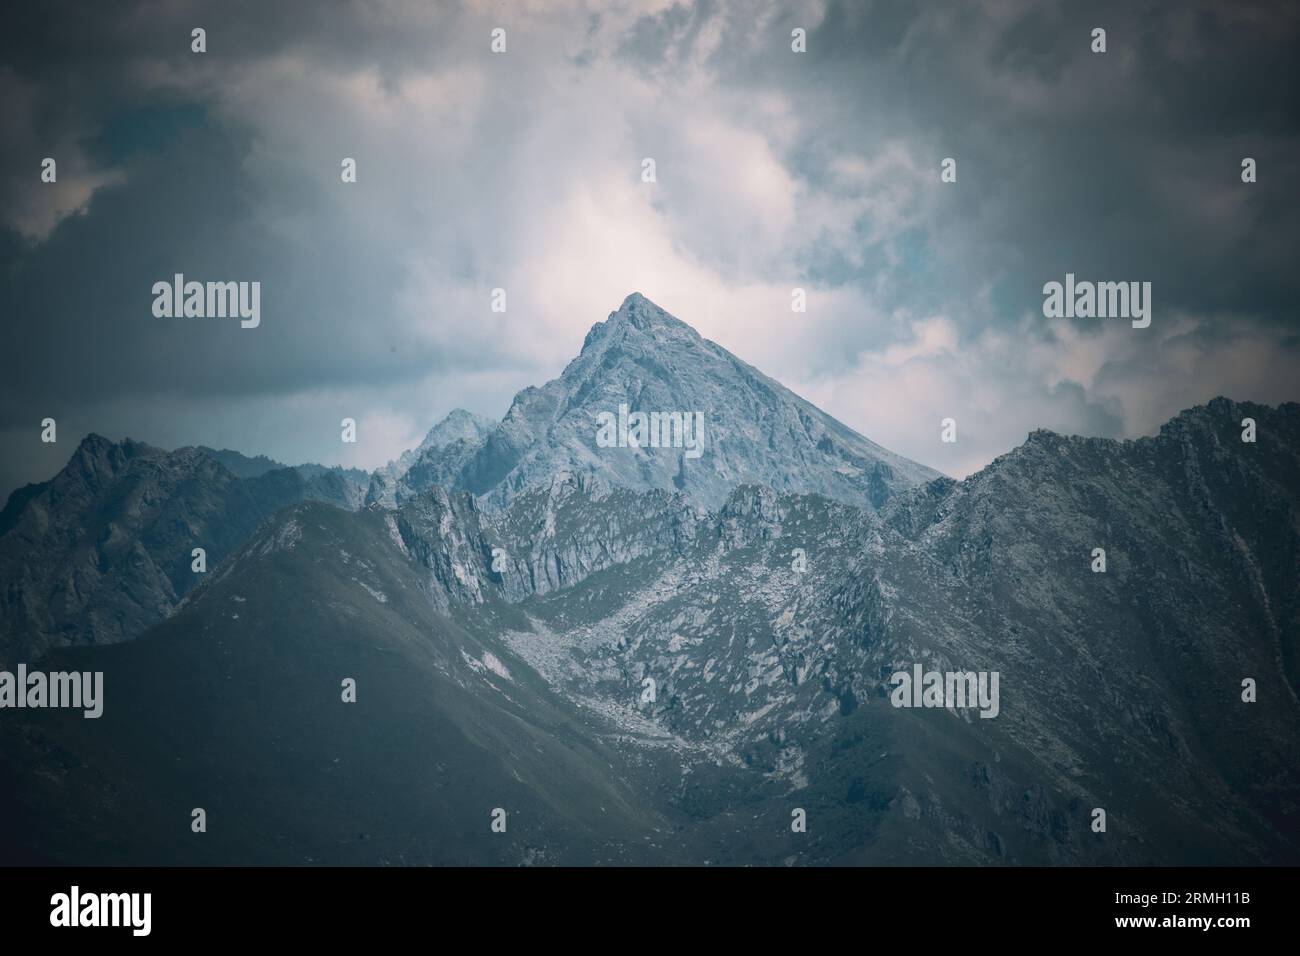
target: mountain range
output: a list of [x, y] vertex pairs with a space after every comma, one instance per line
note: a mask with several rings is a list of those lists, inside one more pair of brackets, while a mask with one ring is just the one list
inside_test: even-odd
[[[369, 476], [197, 448], [171, 452], [89, 436], [54, 480], [14, 492], [0, 517], [0, 663], [105, 673], [104, 717], [54, 710], [0, 711], [0, 862], [359, 864], [1225, 864], [1300, 863], [1300, 409], [1214, 399], [1134, 442], [1036, 433], [974, 476], [957, 482], [878, 447], [635, 294], [592, 332], [558, 380], [521, 392], [499, 424], [456, 410], [417, 447]], [[891, 703], [892, 674], [924, 670], [998, 672], [1002, 696], [995, 720], [958, 708], [898, 708]], [[600, 446], [596, 420], [620, 408], [704, 414], [705, 449]], [[207, 548], [208, 572], [190, 571], [194, 546]], [[191, 831], [194, 807], [206, 809], [208, 832]], [[1242, 442], [1242, 419], [1257, 421], [1258, 441]]]

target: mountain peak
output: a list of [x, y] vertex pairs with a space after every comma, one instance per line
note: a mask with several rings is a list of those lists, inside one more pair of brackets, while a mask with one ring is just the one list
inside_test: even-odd
[[495, 421], [460, 408], [455, 408], [440, 421], [432, 427], [421, 444], [416, 450], [417, 455], [426, 450], [443, 448], [459, 440], [476, 441], [481, 440], [495, 425]]
[[647, 330], [663, 327], [678, 327], [691, 328], [687, 324], [676, 318], [638, 292], [633, 292], [626, 297], [619, 309], [610, 316], [611, 320], [625, 322], [638, 329]]
[[92, 449], [111, 446], [117, 443], [96, 432], [89, 432], [84, 436], [79, 444], [79, 448], [83, 448]]
[[[837, 500], [877, 507], [895, 490], [935, 478], [938, 474], [875, 445], [749, 365], [636, 291], [605, 321], [592, 326], [578, 354], [552, 382], [519, 391], [503, 420], [479, 446], [446, 455], [430, 452], [424, 459], [437, 467], [408, 473], [406, 484], [415, 492], [431, 483], [469, 491], [493, 507], [504, 507], [516, 494], [562, 472], [599, 473], [610, 486], [684, 493], [693, 503], [707, 509], [720, 507], [738, 483], [765, 484], [780, 492], [816, 493]], [[642, 419], [640, 427], [655, 429], [644, 446], [628, 440], [633, 414]], [[601, 422], [624, 421], [612, 445], [602, 438]]]
[[639, 292], [632, 292], [624, 300], [618, 309], [610, 313], [605, 321], [593, 325], [584, 340], [579, 357], [591, 354], [594, 346], [597, 351], [603, 351], [603, 344], [611, 344], [646, 337], [658, 341], [675, 338], [690, 342], [704, 341], [692, 326], [669, 313]]

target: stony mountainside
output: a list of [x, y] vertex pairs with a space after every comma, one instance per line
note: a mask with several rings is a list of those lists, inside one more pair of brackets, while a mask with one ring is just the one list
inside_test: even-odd
[[370, 477], [364, 503], [395, 507], [399, 497], [404, 499], [415, 494], [416, 490], [436, 486], [453, 488], [459, 469], [479, 448], [496, 423], [490, 419], [456, 408], [431, 429], [418, 447], [404, 452], [398, 459], [375, 471]]
[[12, 494], [0, 518], [0, 664], [36, 659], [50, 646], [111, 643], [134, 637], [165, 618], [200, 578], [192, 569], [192, 549], [203, 547], [209, 567], [215, 567], [267, 516], [293, 502], [313, 499], [352, 509], [360, 504], [360, 486], [340, 469], [321, 469], [305, 477], [298, 468], [274, 468], [241, 479], [205, 449], [189, 448], [168, 452], [131, 440], [116, 442], [91, 434], [80, 444], [63, 470], [49, 482], [28, 486]]
[[[752, 772], [752, 807], [760, 818], [774, 814], [769, 801], [817, 807], [822, 824], [797, 857], [812, 862], [1102, 863], [1293, 862], [1300, 858], [1300, 667], [1300, 406], [1276, 409], [1218, 401], [1180, 416], [1152, 440], [1116, 442], [1035, 433], [1026, 444], [963, 483], [941, 480], [893, 499], [879, 516], [812, 498], [741, 488], [687, 549], [652, 551], [626, 567], [591, 576], [574, 588], [517, 605], [525, 620], [506, 630], [506, 643], [569, 696], [609, 713], [634, 711], [680, 743]], [[1001, 673], [1002, 711], [991, 721], [958, 712], [896, 709], [888, 704], [889, 675], [917, 663], [929, 670], [997, 670]], [[1267, 447], [1240, 442], [1241, 418], [1257, 419]], [[1107, 809], [1112, 823], [1106, 835], [1091, 832], [1092, 809]], [[659, 684], [653, 704], [638, 698], [647, 677]], [[1246, 677], [1258, 683], [1259, 702], [1241, 700]], [[1096, 547], [1108, 552], [1105, 572], [1091, 570]]]
[[[682, 491], [695, 504], [715, 510], [738, 484], [763, 484], [782, 492], [815, 493], [851, 503], [877, 508], [894, 492], [937, 477], [937, 473], [875, 445], [712, 342], [635, 292], [605, 321], [591, 328], [579, 354], [555, 381], [519, 392], [502, 422], [483, 434], [477, 427], [450, 444], [428, 447], [396, 482], [385, 476], [372, 488], [368, 499], [392, 506], [434, 485], [471, 492], [492, 508], [505, 508], [519, 493], [547, 483], [558, 473], [592, 472], [612, 485], [636, 490]], [[601, 413], [617, 416], [622, 404], [629, 412], [703, 414], [703, 453], [693, 458], [685, 447], [601, 447], [596, 438]]]
[[[670, 826], [629, 789], [623, 757], [601, 738], [592, 722], [526, 668], [516, 668], [434, 609], [419, 568], [393, 544], [384, 515], [308, 503], [291, 506], [261, 528], [172, 617], [139, 640], [113, 646], [55, 650], [45, 660], [51, 670], [85, 666], [104, 673], [106, 707], [93, 722], [72, 711], [8, 711], [0, 724], [0, 863], [49, 863], [59, 860], [173, 861], [179, 864], [357, 865], [584, 864], [645, 861], [648, 842]], [[207, 812], [208, 830], [200, 836], [191, 831], [191, 809], [198, 804]], [[342, 703], [343, 680], [355, 681], [355, 703]], [[505, 835], [490, 830], [496, 808], [504, 810]]]
[[[13, 820], [29, 820], [32, 806], [57, 807], [53, 838], [19, 833], [0, 841], [40, 858], [40, 848], [96, 846], [94, 862], [196, 860], [185, 834], [192, 791], [215, 794], [244, 825], [222, 837], [212, 859], [386, 863], [406, 847], [405, 861], [527, 862], [1175, 864], [1300, 863], [1300, 405], [1273, 408], [1218, 400], [1180, 415], [1155, 437], [1126, 443], [1034, 432], [1026, 443], [962, 483], [941, 478], [893, 495], [878, 509], [755, 486], [737, 487], [711, 512], [680, 492], [624, 489], [585, 469], [559, 473], [492, 509], [469, 493], [430, 489], [391, 509], [375, 505], [352, 515], [320, 504], [299, 504], [267, 521], [165, 624], [131, 645], [59, 652], [59, 666], [105, 669], [109, 712], [128, 711], [108, 734], [79, 719], [31, 711], [5, 723], [0, 772]], [[999, 671], [999, 713], [891, 706], [889, 676], [918, 664], [930, 670]], [[127, 704], [165, 674], [187, 675], [166, 691], [168, 723], [212, 740], [215, 756], [180, 768], [150, 736], [153, 711]], [[339, 679], [360, 672], [368, 711], [337, 703]], [[456, 783], [424, 814], [404, 802], [444, 778]], [[489, 833], [492, 807], [517, 811], [517, 837]], [[253, 792], [226, 784], [230, 766], [253, 766], [263, 784]], [[89, 840], [91, 821], [121, 838], [110, 847]], [[1259, 442], [1241, 442], [1241, 418], [1258, 420]], [[790, 830], [794, 811], [807, 813], [807, 833]], [[59, 775], [32, 773], [59, 753]], [[1107, 832], [1092, 830], [1095, 809], [1107, 811]], [[1094, 548], [1106, 549], [1106, 570], [1093, 571]], [[1244, 679], [1256, 682], [1258, 700], [1242, 700]], [[85, 803], [107, 787], [114, 800]]]

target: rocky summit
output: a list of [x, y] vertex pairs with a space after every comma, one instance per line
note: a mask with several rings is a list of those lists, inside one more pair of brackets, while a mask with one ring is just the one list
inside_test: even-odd
[[[1219, 399], [1180, 414], [1153, 437], [1123, 442], [1038, 432], [975, 475], [955, 482], [876, 447], [636, 295], [593, 331], [559, 380], [522, 392], [500, 424], [455, 412], [415, 451], [372, 475], [365, 503], [309, 491], [301, 472], [90, 438], [54, 481], [14, 494], [0, 524], [7, 661], [41, 659], [41, 672], [103, 675], [96, 719], [46, 706], [0, 712], [0, 858], [38, 863], [628, 864], [1292, 864], [1300, 859], [1300, 411]], [[704, 413], [706, 450], [693, 460], [671, 444], [597, 444], [597, 416], [628, 410]], [[202, 840], [190, 839], [189, 814], [200, 794], [212, 825]], [[208, 573], [190, 574], [190, 548], [211, 541]], [[951, 694], [969, 679], [970, 701]]]
[[[717, 509], [739, 483], [763, 484], [781, 492], [814, 494], [875, 508], [896, 491], [938, 477], [932, 470], [894, 454], [862, 437], [635, 292], [606, 321], [591, 328], [579, 354], [555, 381], [519, 392], [503, 420], [490, 429], [465, 428], [454, 442], [428, 443], [399, 480], [392, 500], [396, 503], [433, 485], [470, 492], [490, 507], [506, 507], [517, 495], [565, 472], [591, 472], [618, 486], [638, 490], [679, 491], [704, 508]], [[659, 442], [660, 432], [648, 429], [637, 447], [601, 447], [598, 434], [603, 415], [618, 417], [622, 407], [627, 415], [701, 417], [704, 449], [698, 456], [682, 442]], [[383, 500], [382, 492], [372, 489], [371, 500]]]

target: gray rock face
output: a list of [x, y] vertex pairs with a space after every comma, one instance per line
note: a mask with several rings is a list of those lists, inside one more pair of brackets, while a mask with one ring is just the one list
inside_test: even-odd
[[[874, 853], [837, 834], [815, 839], [798, 857], [809, 862], [1095, 863], [1280, 862], [1300, 860], [1300, 839], [1289, 819], [1300, 794], [1300, 406], [1273, 408], [1218, 400], [1169, 422], [1158, 437], [1125, 443], [1034, 432], [1025, 444], [962, 483], [941, 479], [894, 497], [879, 511], [742, 486], [713, 515], [694, 508], [680, 494], [634, 493], [568, 477], [516, 498], [503, 514], [473, 510], [475, 541], [452, 576], [432, 561], [429, 586], [452, 595], [461, 579], [474, 580], [472, 601], [446, 601], [461, 625], [528, 663], [564, 698], [607, 716], [625, 731], [671, 749], [690, 767], [722, 761], [772, 800], [849, 807], [847, 828], [873, 833]], [[1001, 712], [991, 721], [951, 711], [897, 709], [889, 705], [890, 675], [920, 662], [927, 670], [1000, 672]], [[1101, 839], [1089, 829], [1094, 806], [1127, 815], [1122, 833]], [[1269, 437], [1265, 446], [1240, 442], [1240, 420], [1249, 415]], [[1243, 703], [1241, 680], [1269, 688], [1270, 706]], [[516, 606], [524, 616], [502, 634], [494, 598]], [[485, 556], [494, 542], [506, 554], [504, 571], [493, 573]], [[1106, 572], [1092, 571], [1094, 548], [1106, 550]], [[641, 696], [647, 679], [656, 682], [653, 701]]]
[[187, 448], [170, 453], [132, 440], [116, 443], [92, 433], [80, 445], [65, 468], [51, 481], [14, 492], [0, 519], [0, 662], [36, 659], [51, 646], [112, 643], [134, 637], [166, 617], [203, 576], [191, 570], [192, 548], [203, 547], [210, 571], [247, 537], [260, 521], [282, 507], [298, 501], [318, 500], [353, 509], [360, 504], [360, 485], [339, 469], [321, 469], [305, 478], [298, 469], [277, 467], [239, 479], [207, 449]]
[[468, 492], [448, 493], [436, 487], [409, 501], [387, 518], [398, 546], [430, 571], [429, 590], [441, 608], [463, 603], [481, 605], [494, 595], [512, 602], [574, 586], [596, 572], [650, 555], [681, 552], [710, 522], [708, 514], [688, 503], [682, 494], [640, 493], [608, 487], [597, 475], [564, 473], [553, 478], [549, 485], [522, 493], [504, 513], [484, 510]]
[[[589, 472], [600, 475], [609, 485], [637, 490], [681, 491], [697, 506], [718, 509], [734, 487], [747, 483], [767, 485], [781, 492], [814, 493], [875, 509], [897, 491], [937, 477], [935, 472], [883, 449], [844, 426], [636, 293], [605, 321], [591, 328], [580, 353], [555, 381], [519, 392], [503, 421], [486, 434], [471, 433], [448, 445], [426, 449], [399, 482], [386, 475], [381, 487], [372, 487], [371, 500], [392, 505], [435, 484], [475, 494], [488, 508], [502, 509], [523, 491], [547, 484], [556, 474]], [[685, 435], [677, 447], [601, 447], [597, 433], [602, 413], [618, 417], [621, 405], [631, 413], [674, 413], [703, 416], [703, 451], [697, 458], [688, 454]]]
[[399, 497], [404, 500], [420, 490], [436, 486], [451, 488], [455, 485], [456, 475], [467, 459], [481, 446], [484, 439], [496, 425], [493, 420], [456, 408], [431, 429], [418, 447], [405, 452], [396, 460], [377, 470], [371, 477], [364, 504], [377, 504], [391, 508], [396, 506]]

